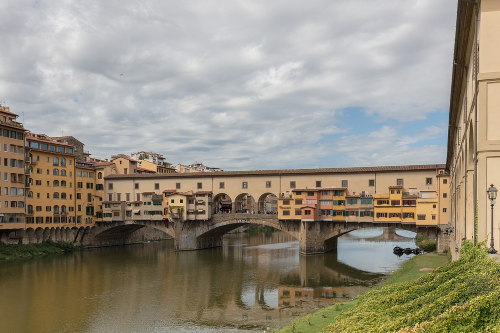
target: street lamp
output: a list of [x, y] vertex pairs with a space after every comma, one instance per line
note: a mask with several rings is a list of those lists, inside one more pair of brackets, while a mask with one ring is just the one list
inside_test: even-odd
[[493, 186], [495, 185], [491, 184], [487, 191], [489, 199], [490, 199], [491, 211], [491, 240], [490, 247], [488, 251], [488, 253], [493, 254], [497, 253], [497, 250], [494, 249], [493, 226], [493, 208], [495, 204], [495, 200], [497, 195], [497, 191], [499, 191]]

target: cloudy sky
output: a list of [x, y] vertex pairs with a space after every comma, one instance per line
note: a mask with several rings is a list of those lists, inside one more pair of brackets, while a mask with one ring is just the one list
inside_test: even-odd
[[162, 153], [170, 163], [192, 163], [197, 161], [227, 170], [242, 170], [444, 163], [456, 12], [456, 0], [396, 0], [304, 1], [218, 0], [169, 1], [165, 0], [47, 1], [6, 0], [0, 2], [0, 101], [20, 117], [30, 131], [55, 136], [72, 135], [84, 143], [93, 156], [104, 158], [114, 154], [145, 150]]

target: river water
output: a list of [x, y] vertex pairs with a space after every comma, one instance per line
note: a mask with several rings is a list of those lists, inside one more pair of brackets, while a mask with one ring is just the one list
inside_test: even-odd
[[239, 332], [243, 330], [261, 330], [267, 327], [275, 328], [287, 325], [295, 317], [312, 312], [319, 308], [354, 297], [378, 283], [410, 257], [406, 255], [399, 257], [392, 253], [393, 246], [414, 247], [413, 239], [398, 236], [413, 237], [413, 233], [401, 230], [388, 236], [387, 230], [374, 228], [355, 231], [338, 239], [338, 252], [311, 256], [299, 255], [298, 242], [281, 232], [266, 234], [226, 234], [223, 248], [186, 252], [174, 252], [173, 240], [119, 247], [93, 249], [80, 252], [4, 262], [0, 262], [0, 332]]

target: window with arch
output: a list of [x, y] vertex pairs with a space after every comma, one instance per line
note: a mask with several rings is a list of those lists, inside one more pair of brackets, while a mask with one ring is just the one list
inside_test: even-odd
[[59, 175], [59, 170], [57, 169], [53, 169], [53, 175]]
[[78, 216], [77, 219], [77, 223], [80, 224], [82, 223], [82, 219], [81, 216]]
[[59, 184], [59, 181], [58, 180], [54, 180], [53, 182], [53, 186], [57, 186], [58, 188]]
[[98, 179], [102, 179], [102, 172], [99, 172], [98, 175]]
[[55, 199], [59, 199], [59, 193], [58, 192], [54, 192], [53, 194], [53, 198]]
[[60, 173], [62, 177], [63, 176], [66, 176], [66, 170], [62, 169]]
[[60, 214], [59, 207], [60, 206], [56, 205], [54, 207], [54, 214]]
[[28, 192], [28, 197], [31, 198], [33, 197], [33, 192], [31, 191]]
[[54, 166], [58, 166], [59, 164], [59, 158], [57, 157], [53, 157], [53, 164]]
[[66, 187], [66, 181], [62, 180], [64, 181], [61, 181], [60, 185], [62, 186], [60, 187]]
[[66, 166], [66, 159], [65, 158], [61, 158], [61, 166], [64, 167]]
[[60, 195], [61, 199], [66, 199], [67, 197], [66, 193], [64, 192], [63, 191]]
[[67, 214], [66, 206], [64, 205], [62, 205], [61, 208], [61, 214]]

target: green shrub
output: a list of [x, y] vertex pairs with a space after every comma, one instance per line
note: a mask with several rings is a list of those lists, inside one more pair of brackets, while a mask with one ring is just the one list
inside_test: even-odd
[[421, 245], [420, 245], [425, 252], [432, 252], [436, 250], [436, 242], [432, 240], [428, 239], [421, 241]]

